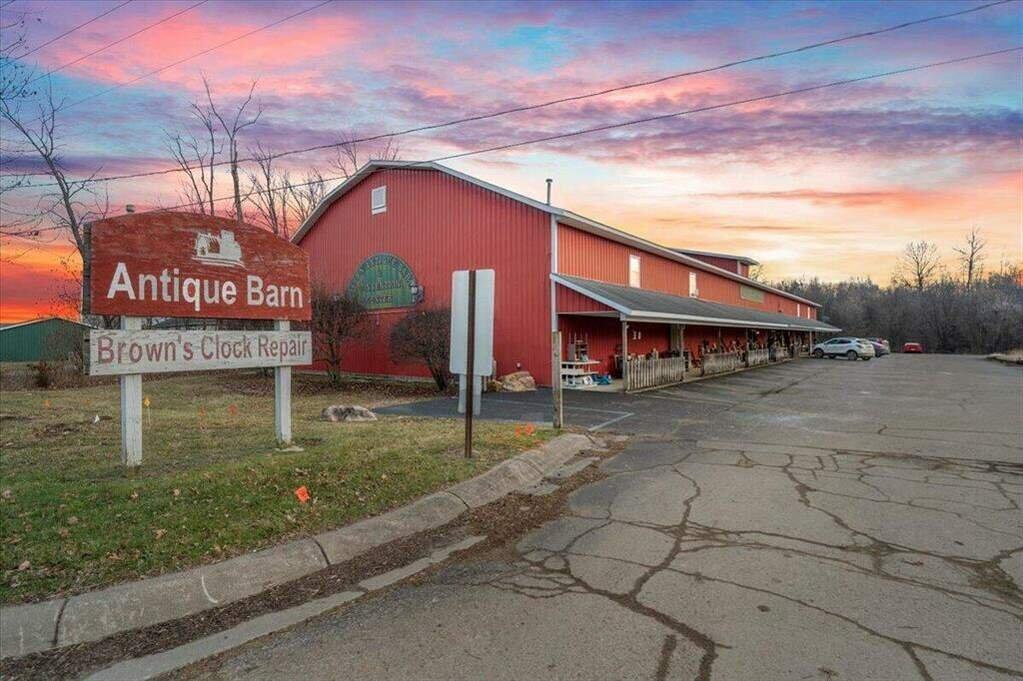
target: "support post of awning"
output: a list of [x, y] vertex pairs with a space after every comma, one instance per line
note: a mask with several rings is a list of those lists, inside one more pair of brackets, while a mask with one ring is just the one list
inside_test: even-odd
[[628, 389], [628, 373], [629, 369], [628, 364], [628, 322], [622, 319], [621, 326], [621, 354], [621, 363], [623, 384], [626, 391]]

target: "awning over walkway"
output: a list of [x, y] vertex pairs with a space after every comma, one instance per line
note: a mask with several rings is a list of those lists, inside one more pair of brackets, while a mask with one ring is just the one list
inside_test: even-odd
[[618, 312], [621, 319], [635, 321], [786, 330], [833, 333], [841, 330], [821, 321], [712, 302], [697, 298], [679, 296], [552, 273], [551, 278], [559, 284]]

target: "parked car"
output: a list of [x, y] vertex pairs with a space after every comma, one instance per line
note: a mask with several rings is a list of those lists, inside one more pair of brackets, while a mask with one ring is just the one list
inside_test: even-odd
[[922, 353], [924, 352], [922, 344], [915, 342], [905, 342], [902, 349], [903, 353]]
[[842, 356], [852, 360], [861, 359], [868, 361], [876, 355], [874, 347], [870, 342], [864, 339], [849, 337], [836, 337], [815, 345], [811, 353], [813, 357], [818, 358], [826, 357], [831, 358]]
[[879, 338], [865, 338], [874, 347], [876, 356], [881, 357], [891, 353], [889, 341]]

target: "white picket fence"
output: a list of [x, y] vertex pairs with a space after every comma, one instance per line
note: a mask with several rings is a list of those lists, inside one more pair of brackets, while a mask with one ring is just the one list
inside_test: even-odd
[[751, 367], [765, 365], [769, 363], [769, 349], [752, 349], [747, 352], [747, 366]]
[[701, 359], [702, 363], [702, 372], [704, 376], [735, 371], [742, 365], [742, 360], [740, 354], [736, 352], [728, 352], [724, 353], [712, 353], [704, 354]]
[[651, 359], [638, 357], [627, 359], [626, 384], [626, 392], [664, 386], [682, 382], [685, 375], [685, 357], [671, 357]]

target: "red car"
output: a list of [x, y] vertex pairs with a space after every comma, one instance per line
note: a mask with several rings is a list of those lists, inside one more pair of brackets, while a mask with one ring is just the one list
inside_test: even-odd
[[902, 349], [903, 353], [923, 353], [923, 348], [921, 344], [917, 342], [908, 342], [904, 344]]

